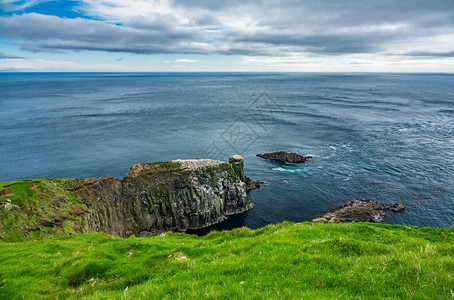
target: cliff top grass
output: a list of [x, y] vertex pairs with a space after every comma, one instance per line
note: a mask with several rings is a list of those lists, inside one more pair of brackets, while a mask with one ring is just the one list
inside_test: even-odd
[[202, 299], [288, 299], [364, 299], [402, 298], [427, 299], [452, 299], [454, 295], [454, 229], [424, 228], [363, 223], [341, 224], [283, 223], [255, 230], [244, 228], [221, 232], [213, 232], [205, 236], [199, 237], [182, 233], [168, 233], [148, 238], [131, 237], [124, 239], [103, 234], [77, 235], [62, 237], [52, 237], [41, 241], [11, 242], [0, 242], [0, 299], [168, 299], [179, 298]]
[[182, 160], [178, 159], [178, 160], [158, 162], [148, 163], [142, 163], [136, 164], [130, 167], [130, 171], [126, 177], [126, 178], [130, 178], [139, 176], [144, 174], [153, 173], [166, 173], [171, 174], [184, 172], [189, 171], [193, 171], [204, 168], [209, 167], [216, 167], [222, 165], [228, 165], [228, 163], [220, 161], [208, 159], [188, 160]]
[[[38, 239], [55, 234], [62, 235], [73, 234], [79, 231], [81, 220], [80, 216], [86, 209], [85, 205], [67, 189], [80, 184], [72, 179], [34, 179], [32, 180], [25, 180], [5, 182], [0, 182], [0, 202], [0, 237], [8, 241], [16, 241], [26, 239]], [[8, 200], [13, 204], [18, 206], [18, 209], [8, 210], [4, 207]]]
[[181, 164], [173, 161], [165, 161], [161, 162], [143, 163], [136, 164], [130, 167], [130, 170], [126, 178], [130, 178], [137, 177], [144, 174], [153, 173], [173, 173], [177, 172], [178, 173], [182, 171]]

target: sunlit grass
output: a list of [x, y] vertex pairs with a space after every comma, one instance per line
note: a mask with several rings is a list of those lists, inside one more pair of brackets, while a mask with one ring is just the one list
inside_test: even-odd
[[169, 233], [149, 238], [132, 238], [124, 239], [103, 234], [78, 235], [59, 237], [32, 242], [0, 243], [0, 298], [8, 299], [63, 298], [114, 299], [156, 299], [169, 298], [214, 299], [257, 298], [261, 299], [290, 298], [403, 298], [452, 299], [454, 288], [454, 229], [422, 228], [373, 224], [350, 224], [346, 225], [299, 223], [283, 223], [254, 230], [244, 228], [222, 232], [213, 232], [206, 236], [200, 237], [179, 233]]

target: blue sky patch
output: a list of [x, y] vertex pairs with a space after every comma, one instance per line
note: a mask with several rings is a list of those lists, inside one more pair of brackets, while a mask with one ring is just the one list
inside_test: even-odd
[[[26, 13], [36, 13], [46, 15], [51, 15], [64, 18], [82, 18], [91, 19], [78, 10], [80, 3], [79, 1], [45, 1], [32, 6], [26, 8], [22, 10], [18, 10], [6, 12], [3, 13], [3, 15], [8, 15], [10, 16], [16, 14], [16, 15]], [[12, 4], [20, 5], [25, 3], [25, 1], [17, 1]]]

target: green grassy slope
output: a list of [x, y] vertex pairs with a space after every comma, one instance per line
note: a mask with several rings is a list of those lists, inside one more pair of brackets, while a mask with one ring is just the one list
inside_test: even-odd
[[254, 230], [244, 228], [223, 232], [213, 232], [206, 236], [200, 237], [179, 233], [171, 233], [149, 238], [132, 238], [124, 239], [103, 234], [76, 235], [25, 242], [0, 242], [0, 299], [22, 299], [51, 298], [68, 299], [77, 298], [100, 299], [151, 299], [174, 298], [211, 299], [260, 298], [264, 299], [289, 298], [324, 298], [328, 299], [373, 298], [452, 299], [454, 294], [454, 229], [422, 228], [376, 224], [318, 224], [304, 223], [296, 224], [287, 222]]
[[[79, 184], [74, 179], [34, 179], [32, 180], [25, 180], [5, 182], [0, 182], [0, 192], [7, 190], [13, 195], [0, 197], [0, 234], [1, 238], [7, 241], [16, 241], [23, 240], [38, 239], [52, 235], [66, 235], [82, 232], [82, 220], [81, 215], [86, 211], [86, 206], [67, 189]], [[9, 199], [11, 203], [20, 207], [20, 210], [6, 210], [5, 205]]]

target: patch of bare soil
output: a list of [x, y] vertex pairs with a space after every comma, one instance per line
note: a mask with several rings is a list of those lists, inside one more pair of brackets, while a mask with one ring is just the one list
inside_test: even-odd
[[29, 187], [30, 189], [34, 190], [38, 187], [39, 181], [34, 181], [36, 182], [32, 182]]
[[1, 191], [0, 192], [0, 198], [5, 197], [12, 196], [16, 194], [12, 193], [7, 187]]

